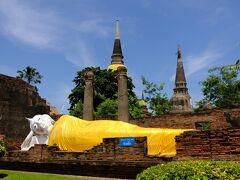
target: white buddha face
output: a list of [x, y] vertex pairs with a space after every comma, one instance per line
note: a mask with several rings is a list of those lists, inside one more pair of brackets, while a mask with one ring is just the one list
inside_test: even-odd
[[36, 136], [37, 135], [47, 135], [49, 134], [52, 127], [54, 123], [54, 121], [49, 115], [45, 114], [43, 115], [36, 115], [32, 118], [27, 118], [30, 122], [30, 128]]

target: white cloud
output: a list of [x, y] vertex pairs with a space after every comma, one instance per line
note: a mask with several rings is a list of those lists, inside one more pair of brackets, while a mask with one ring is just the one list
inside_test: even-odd
[[205, 68], [208, 68], [212, 66], [210, 65], [222, 57], [223, 55], [222, 53], [212, 50], [207, 50], [202, 53], [198, 55], [191, 55], [186, 57], [186, 61], [185, 65], [186, 69], [186, 76], [189, 76]]
[[[195, 55], [190, 55], [183, 59], [183, 62], [186, 76], [189, 76], [198, 72], [204, 69], [211, 67], [213, 63], [220, 59], [223, 55], [223, 53], [221, 53], [218, 51], [210, 49], [208, 49], [203, 52], [199, 54]], [[170, 81], [174, 81], [175, 79], [175, 74], [174, 74], [170, 77]]]
[[1, 31], [7, 35], [10, 39], [16, 39], [20, 41], [39, 48], [48, 48], [52, 46], [57, 40], [59, 31], [55, 25], [54, 20], [57, 20], [52, 13], [46, 12], [40, 12], [31, 7], [27, 4], [21, 3], [17, 0], [0, 0], [1, 25]]
[[93, 35], [105, 37], [108, 35], [109, 35], [109, 31], [112, 29], [106, 26], [106, 20], [99, 18], [95, 19], [92, 19], [84, 20], [77, 25], [75, 25], [75, 28], [80, 32], [85, 33], [89, 33]]
[[170, 77], [170, 81], [173, 81], [171, 82], [175, 81], [175, 74], [174, 74]]
[[84, 37], [88, 35], [92, 37], [106, 37], [111, 29], [107, 26], [105, 18], [97, 17], [92, 17], [92, 19], [88, 17], [81, 17], [81, 20], [76, 19], [75, 21], [67, 19], [64, 15], [60, 16], [59, 13], [55, 12], [51, 8], [51, 11], [40, 7], [33, 6], [28, 2], [32, 1], [8, 0], [0, 0], [0, 33], [2, 33], [12, 40], [16, 40], [22, 43], [27, 44], [36, 48], [49, 49], [57, 52], [63, 54], [66, 58], [66, 60], [78, 66], [85, 66], [94, 65], [94, 57], [93, 52], [90, 51], [90, 44], [86, 42]]
[[68, 50], [65, 54], [65, 58], [69, 61], [75, 65], [79, 67], [93, 66], [94, 64], [95, 59], [92, 54], [89, 50], [89, 49], [86, 44], [79, 42], [78, 45], [73, 48]]

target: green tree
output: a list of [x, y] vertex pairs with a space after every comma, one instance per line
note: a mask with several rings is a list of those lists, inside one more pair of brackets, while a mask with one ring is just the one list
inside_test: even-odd
[[70, 106], [70, 111], [75, 109], [76, 104], [81, 100], [83, 103], [84, 97], [84, 88], [85, 84], [84, 75], [88, 70], [92, 70], [94, 73], [94, 109], [102, 102], [106, 99], [108, 98], [112, 99], [116, 99], [117, 86], [115, 81], [115, 77], [116, 75], [112, 72], [108, 73], [106, 69], [102, 70], [98, 67], [88, 67], [78, 72], [77, 73], [77, 74], [73, 81], [75, 83], [75, 87], [72, 90], [68, 98], [69, 98]]
[[[117, 99], [117, 81], [116, 79], [117, 73], [112, 71], [108, 71], [107, 69], [100, 69], [100, 67], [88, 67], [78, 72], [74, 80], [72, 81], [75, 83], [75, 87], [72, 89], [71, 93], [68, 98], [69, 98], [70, 106], [70, 114], [72, 115], [76, 115], [75, 110], [79, 109], [78, 110], [78, 112], [80, 112], [79, 107], [77, 109], [77, 105], [79, 101], [83, 102], [84, 100], [84, 88], [85, 84], [84, 75], [86, 71], [91, 70], [93, 71], [94, 75], [94, 109], [97, 115], [102, 116], [100, 115], [105, 116], [106, 114], [105, 113], [101, 114], [100, 112], [106, 112], [96, 108], [100, 105], [100, 104], [107, 100], [108, 101], [99, 108], [103, 108], [103, 105], [109, 104], [109, 100], [113, 100], [116, 101]], [[135, 94], [133, 90], [134, 86], [130, 77], [128, 77], [128, 92], [129, 98], [132, 97], [133, 99], [137, 99]], [[130, 101], [131, 105], [134, 106], [138, 107], [138, 102], [136, 101]], [[83, 117], [78, 115], [77, 117]], [[116, 111], [117, 113], [117, 109], [116, 107]], [[131, 116], [131, 112], [130, 110], [130, 114]]]
[[113, 116], [117, 115], [117, 102], [118, 101], [114, 100], [108, 98], [100, 104], [97, 108], [97, 110], [96, 115], [99, 116]]
[[143, 115], [140, 104], [138, 99], [137, 99], [132, 96], [130, 96], [129, 99], [129, 113], [130, 117], [135, 118], [140, 118], [144, 117], [144, 113]]
[[226, 70], [230, 70], [235, 69], [236, 70], [240, 70], [240, 59], [238, 59], [235, 64], [225, 66], [221, 67]]
[[79, 100], [77, 104], [76, 103], [75, 108], [70, 110], [70, 114], [73, 116], [81, 118], [83, 118], [83, 104], [82, 100]]
[[198, 112], [204, 110], [206, 110], [208, 105], [210, 105], [211, 106], [209, 102], [208, 101], [203, 99], [203, 100], [196, 101], [196, 108], [194, 108], [194, 112]]
[[142, 82], [145, 87], [144, 92], [146, 95], [146, 101], [149, 105], [149, 109], [151, 110], [153, 115], [156, 116], [167, 114], [169, 111], [170, 105], [169, 101], [167, 97], [167, 94], [162, 92], [164, 88], [164, 83], [162, 83], [159, 85], [156, 84], [152, 82], [147, 81], [143, 76], [141, 76]]
[[19, 75], [16, 77], [22, 79], [26, 81], [30, 84], [35, 83], [33, 84], [41, 83], [42, 76], [36, 69], [29, 66], [26, 67], [26, 68], [21, 71], [19, 69], [17, 72]]
[[210, 69], [209, 72], [210, 74], [208, 78], [200, 83], [203, 87], [202, 88], [203, 96], [204, 96], [203, 100], [211, 103], [213, 106], [218, 107], [230, 107], [237, 104], [240, 104], [240, 89], [239, 70], [238, 66], [230, 66], [226, 66], [222, 67], [218, 67]]

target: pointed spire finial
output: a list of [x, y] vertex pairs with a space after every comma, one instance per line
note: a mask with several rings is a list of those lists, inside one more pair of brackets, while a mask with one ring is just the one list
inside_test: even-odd
[[142, 90], [142, 100], [144, 100], [144, 92]]
[[182, 56], [181, 53], [181, 47], [178, 43], [177, 50], [177, 59], [181, 61]]
[[116, 23], [116, 30], [115, 39], [120, 39], [119, 28], [119, 20], [117, 18]]
[[119, 27], [118, 20], [116, 20], [116, 31], [114, 43], [113, 52], [111, 58], [112, 56], [112, 60], [111, 64], [124, 64], [122, 52], [120, 38], [119, 31]]

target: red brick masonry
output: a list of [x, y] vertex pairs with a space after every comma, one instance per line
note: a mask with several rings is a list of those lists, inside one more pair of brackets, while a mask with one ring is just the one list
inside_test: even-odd
[[147, 117], [140, 119], [130, 119], [130, 123], [139, 125], [140, 126], [144, 127], [163, 128], [176, 128], [191, 129], [195, 129], [196, 127], [196, 123], [201, 122], [209, 122], [211, 126], [209, 127], [212, 129], [220, 129], [218, 128], [225, 129], [231, 126], [230, 125], [226, 120], [224, 113], [230, 113], [232, 117], [240, 117], [240, 106], [236, 106], [236, 107], [221, 109], [215, 109], [198, 112], [187, 113], [183, 113], [169, 114], [157, 117]]
[[147, 141], [146, 137], [139, 137], [135, 138], [135, 145], [131, 147], [120, 147], [119, 138], [110, 138], [104, 139], [102, 143], [90, 150], [82, 152], [73, 152], [59, 151], [58, 147], [54, 146], [50, 147], [46, 145], [36, 145], [28, 151], [10, 151], [7, 156], [0, 158], [0, 169], [9, 169], [34, 171], [69, 174], [91, 175], [108, 177], [129, 178], [135, 178], [136, 174], [153, 165], [170, 161], [206, 159], [223, 160], [229, 160], [240, 161], [240, 129], [225, 129], [220, 130], [198, 131], [188, 131], [176, 137], [176, 145], [177, 155], [174, 157], [169, 157], [165, 156], [161, 157], [147, 155]]
[[177, 156], [173, 159], [178, 160], [193, 160], [202, 159], [223, 160], [227, 160], [240, 161], [240, 129], [224, 129], [220, 130], [198, 131], [189, 132], [185, 132], [181, 135], [176, 137], [176, 144]]
[[151, 161], [159, 161], [163, 158], [155, 157], [151, 157], [147, 156], [147, 137], [136, 137], [135, 140], [135, 145], [131, 147], [120, 147], [119, 138], [108, 138], [104, 139], [102, 143], [94, 147], [93, 149], [82, 152], [74, 152], [60, 151], [57, 146], [53, 146], [49, 147], [46, 145], [36, 145], [28, 151], [12, 151], [7, 154], [9, 155], [3, 159], [13, 161], [40, 162], [38, 161], [44, 162], [57, 161], [61, 160], [62, 161], [67, 161], [71, 160], [76, 161], [86, 160], [97, 161]]
[[104, 139], [100, 145], [96, 146], [92, 149], [84, 152], [73, 152], [59, 151], [58, 147], [55, 146], [49, 147], [46, 145], [36, 145], [28, 151], [13, 151], [9, 152], [7, 156], [0, 158], [0, 169], [8, 169], [21, 170], [45, 172], [68, 174], [76, 174], [92, 176], [117, 177], [120, 178], [135, 178], [138, 173], [139, 173], [148, 167], [163, 162], [171, 161], [173, 157], [155, 157], [147, 156], [147, 141], [146, 137], [136, 137], [135, 140], [135, 145], [131, 147], [120, 147], [119, 138], [112, 138]]

